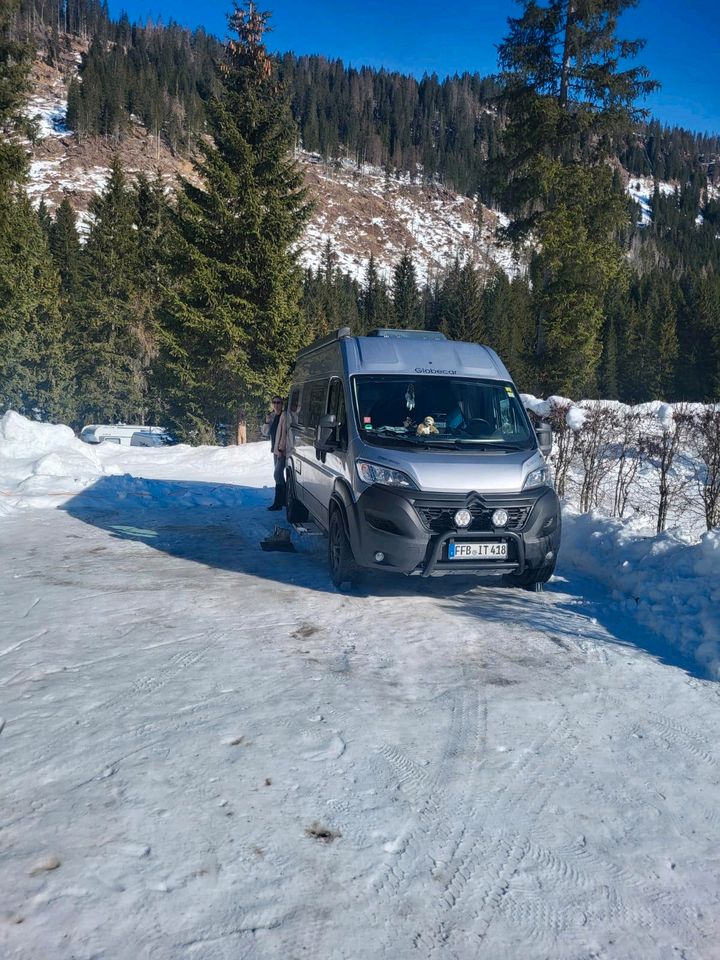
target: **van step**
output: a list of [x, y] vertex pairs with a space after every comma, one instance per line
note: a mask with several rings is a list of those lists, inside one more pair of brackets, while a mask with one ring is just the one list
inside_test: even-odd
[[308, 536], [323, 536], [323, 530], [313, 522], [308, 520], [309, 521], [298, 522], [292, 525], [297, 533]]

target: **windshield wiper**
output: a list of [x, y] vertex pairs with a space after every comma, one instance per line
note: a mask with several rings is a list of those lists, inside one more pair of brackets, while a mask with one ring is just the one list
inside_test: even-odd
[[[524, 447], [514, 444], [505, 442], [483, 441], [479, 441], [488, 449], [498, 449], [510, 451], [519, 451], [525, 449]], [[474, 441], [470, 440], [465, 442], [473, 443]]]
[[499, 450], [506, 451], [519, 451], [527, 448], [508, 443], [483, 440], [463, 439], [458, 439], [447, 441], [433, 441], [430, 445], [433, 447], [439, 447], [458, 450], [465, 449], [481, 449], [485, 451]]
[[397, 440], [415, 446], [427, 449], [429, 445], [426, 440], [397, 433], [393, 430], [385, 427], [379, 427], [370, 432], [365, 433], [366, 436], [377, 436], [381, 439], [388, 439]]

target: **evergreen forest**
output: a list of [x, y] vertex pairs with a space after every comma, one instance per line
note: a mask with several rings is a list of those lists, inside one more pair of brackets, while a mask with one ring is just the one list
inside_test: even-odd
[[[72, 423], [126, 421], [167, 423], [188, 440], [212, 441], [220, 424], [232, 423], [239, 409], [260, 411], [270, 394], [285, 389], [296, 349], [340, 325], [362, 332], [380, 326], [439, 329], [451, 337], [488, 343], [501, 354], [522, 390], [543, 395], [600, 396], [638, 403], [650, 399], [718, 401], [720, 391], [720, 136], [665, 127], [643, 115], [642, 100], [653, 84], [640, 67], [618, 76], [612, 64], [618, 44], [616, 16], [631, 0], [592, 0], [586, 20], [565, 0], [529, 3], [509, 25], [496, 76], [411, 77], [311, 56], [271, 56], [262, 41], [269, 17], [250, 3], [235, 6], [227, 43], [173, 24], [131, 24], [125, 15], [114, 21], [98, 0], [0, 0], [0, 77], [5, 94], [0, 105], [0, 286], [0, 402], [29, 415]], [[295, 249], [311, 211], [293, 149], [299, 146], [330, 161], [342, 157], [441, 183], [510, 215], [509, 241], [531, 244], [527, 267], [515, 280], [457, 260], [430, 283], [419, 285], [411, 254], [401, 256], [390, 279], [382, 279], [372, 256], [360, 281], [338, 271], [332, 246], [325, 246], [318, 270], [300, 271]], [[103, 136], [119, 143], [137, 121], [173, 150], [191, 156], [203, 188], [184, 180], [173, 197], [154, 176], [129, 177], [116, 158], [107, 187], [93, 200], [91, 230], [81, 243], [75, 212], [67, 199], [55, 211], [33, 210], [22, 189], [26, 173], [24, 104], [32, 59], [39, 48], [50, 63], [57, 60], [70, 37], [84, 37], [88, 47], [69, 90], [68, 123], [79, 137]], [[650, 222], [643, 223], [625, 188], [627, 176], [655, 178]], [[546, 44], [547, 61], [539, 64], [533, 42], [544, 33], [553, 37], [564, 15], [573, 38], [574, 60]], [[641, 59], [642, 43], [622, 48]]]

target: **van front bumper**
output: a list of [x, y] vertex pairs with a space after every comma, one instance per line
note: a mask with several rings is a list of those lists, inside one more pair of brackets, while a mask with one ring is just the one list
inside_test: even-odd
[[[452, 574], [479, 574], [486, 575], [524, 572], [554, 562], [560, 543], [560, 505], [554, 489], [543, 487], [517, 494], [431, 494], [414, 490], [403, 490], [375, 485], [364, 491], [348, 513], [348, 531], [355, 559], [359, 566], [377, 570], [390, 570], [410, 575], [433, 576]], [[507, 560], [449, 560], [447, 545], [451, 542], [504, 542], [508, 544]], [[473, 521], [469, 528], [457, 528], [454, 523], [454, 512], [464, 508], [471, 510]], [[490, 519], [492, 511], [504, 508], [510, 517], [507, 527], [495, 528]], [[374, 556], [384, 554], [379, 563]]]

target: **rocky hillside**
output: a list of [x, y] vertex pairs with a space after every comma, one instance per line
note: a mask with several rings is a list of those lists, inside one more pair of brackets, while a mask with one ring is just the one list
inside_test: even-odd
[[[383, 170], [366, 165], [360, 168], [349, 162], [324, 163], [318, 156], [299, 151], [298, 158], [304, 168], [307, 186], [316, 207], [302, 245], [302, 263], [316, 268], [329, 239], [340, 268], [360, 279], [372, 252], [381, 273], [389, 274], [396, 261], [405, 250], [412, 252], [420, 279], [431, 278], [459, 256], [492, 270], [498, 264], [511, 274], [518, 269], [509, 250], [497, 244], [497, 229], [503, 221], [499, 215], [437, 184], [386, 175]], [[177, 174], [193, 176], [189, 159], [172, 153], [162, 141], [152, 137], [139, 121], [130, 135], [118, 141], [100, 137], [79, 138], [65, 127], [68, 83], [76, 73], [84, 46], [76, 39], [65, 52], [57, 69], [38, 59], [33, 68], [33, 88], [26, 112], [37, 120], [37, 136], [28, 146], [32, 157], [27, 191], [37, 205], [43, 199], [51, 211], [66, 194], [80, 216], [80, 223], [87, 223], [87, 208], [92, 194], [104, 187], [112, 155], [118, 152], [128, 172], [161, 173], [171, 185]]]
[[[478, 267], [489, 270], [501, 267], [510, 277], [522, 269], [509, 248], [499, 243], [498, 230], [504, 223], [504, 216], [440, 185], [405, 176], [390, 176], [380, 168], [346, 161], [324, 162], [319, 155], [298, 151], [298, 159], [304, 168], [307, 187], [316, 207], [302, 243], [301, 260], [305, 266], [317, 268], [329, 240], [339, 268], [361, 280], [372, 252], [381, 275], [388, 277], [401, 254], [408, 250], [413, 256], [419, 280], [433, 279], [457, 258], [474, 262]], [[81, 228], [87, 221], [87, 209], [91, 195], [105, 185], [112, 156], [119, 153], [126, 171], [162, 175], [171, 186], [178, 174], [193, 178], [190, 158], [173, 153], [162, 140], [153, 137], [138, 119], [129, 134], [117, 141], [103, 137], [78, 137], [65, 127], [68, 85], [77, 72], [84, 45], [74, 38], [63, 51], [58, 67], [52, 67], [39, 57], [33, 67], [32, 92], [26, 112], [37, 120], [37, 136], [28, 146], [32, 158], [27, 189], [36, 205], [43, 199], [51, 211], [67, 194], [80, 217]], [[639, 204], [642, 223], [649, 221], [649, 201], [655, 186], [650, 178], [628, 178], [628, 192]], [[672, 184], [661, 184], [662, 192], [673, 192]], [[720, 191], [710, 186], [709, 192], [716, 196]]]

